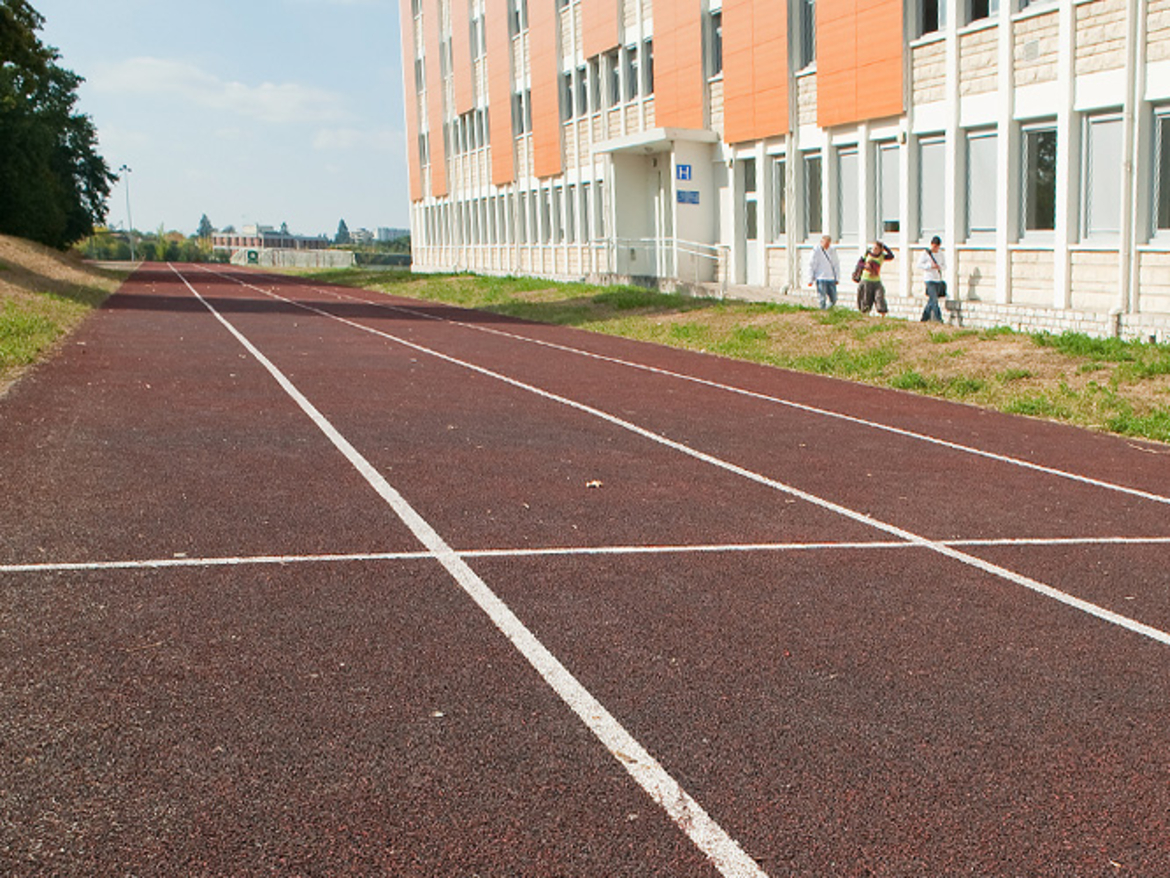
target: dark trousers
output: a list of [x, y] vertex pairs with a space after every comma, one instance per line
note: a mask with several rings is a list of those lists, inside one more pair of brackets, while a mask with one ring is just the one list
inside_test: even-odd
[[883, 284], [879, 281], [862, 281], [858, 284], [857, 297], [858, 310], [867, 314], [876, 304], [876, 309], [879, 314], [884, 314], [888, 311]]
[[937, 322], [942, 322], [942, 317], [939, 302], [939, 297], [943, 289], [943, 283], [939, 281], [928, 281], [926, 283], [926, 290], [928, 301], [921, 318], [923, 322], [933, 320]]

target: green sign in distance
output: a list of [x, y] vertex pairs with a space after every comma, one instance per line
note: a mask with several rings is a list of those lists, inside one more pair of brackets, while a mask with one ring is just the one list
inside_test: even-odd
[[247, 263], [253, 265], [258, 264], [258, 251], [254, 250], [247, 250]]

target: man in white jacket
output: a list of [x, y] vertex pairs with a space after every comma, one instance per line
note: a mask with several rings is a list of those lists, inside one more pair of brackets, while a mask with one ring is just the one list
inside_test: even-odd
[[935, 235], [931, 240], [929, 248], [923, 252], [918, 261], [918, 266], [923, 272], [928, 300], [921, 318], [922, 322], [942, 322], [939, 299], [947, 294], [944, 276], [946, 265], [941, 249], [941, 239]]
[[837, 299], [837, 286], [840, 274], [840, 266], [837, 251], [832, 245], [832, 237], [824, 234], [819, 246], [813, 249], [808, 266], [808, 282], [810, 286], [815, 284], [818, 294], [819, 307], [823, 310], [835, 306]]

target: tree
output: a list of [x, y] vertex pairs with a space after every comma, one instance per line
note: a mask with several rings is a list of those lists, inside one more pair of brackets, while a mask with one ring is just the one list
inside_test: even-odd
[[214, 234], [214, 228], [210, 222], [206, 214], [203, 214], [199, 223], [196, 236], [201, 239], [208, 239]]
[[55, 49], [43, 45], [36, 34], [45, 21], [25, 0], [0, 0], [0, 120], [0, 189], [6, 196], [0, 200], [0, 231], [61, 248], [92, 233], [95, 222], [103, 221], [111, 184], [117, 179], [97, 152], [97, 132], [88, 116], [73, 112], [82, 78], [54, 63], [60, 58]]
[[340, 219], [338, 228], [334, 243], [339, 244], [347, 244], [351, 243], [351, 239], [349, 231], [344, 219]]

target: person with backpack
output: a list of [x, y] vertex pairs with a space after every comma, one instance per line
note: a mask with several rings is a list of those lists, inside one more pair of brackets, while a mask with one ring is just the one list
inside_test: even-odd
[[939, 299], [946, 296], [946, 285], [942, 275], [945, 270], [945, 260], [941, 250], [941, 240], [939, 236], [933, 236], [929, 247], [918, 260], [918, 267], [923, 271], [928, 301], [921, 318], [922, 322], [934, 321], [942, 323], [941, 310], [939, 304]]
[[880, 276], [883, 264], [895, 258], [894, 254], [882, 241], [876, 241], [860, 258], [854, 272], [854, 280], [858, 282], [857, 295], [858, 310], [867, 314], [876, 306], [877, 313], [883, 316], [888, 312], [884, 288]]
[[837, 299], [837, 288], [840, 271], [839, 258], [836, 249], [832, 247], [832, 239], [830, 235], [824, 235], [819, 246], [812, 251], [808, 267], [808, 285], [816, 285], [820, 310], [824, 310], [828, 307], [835, 307]]

